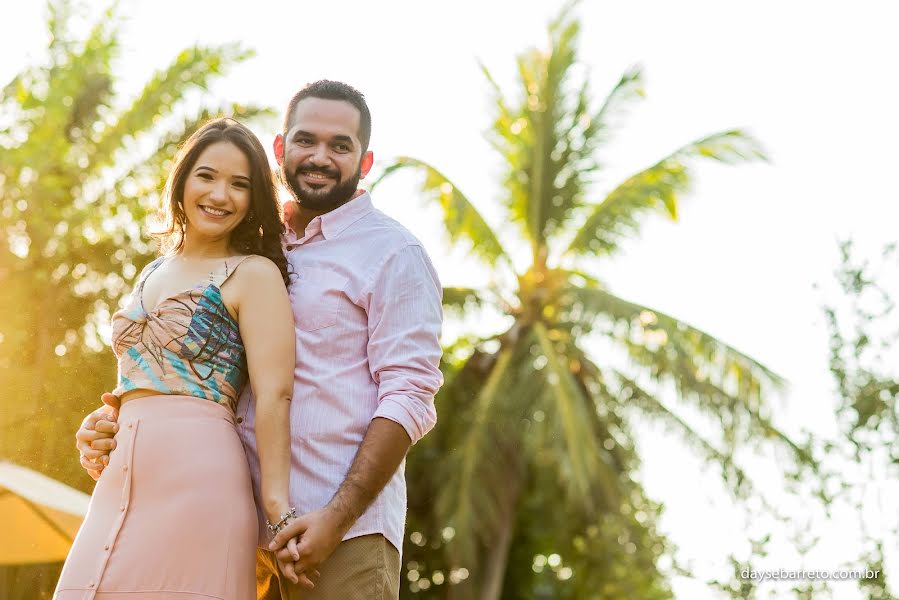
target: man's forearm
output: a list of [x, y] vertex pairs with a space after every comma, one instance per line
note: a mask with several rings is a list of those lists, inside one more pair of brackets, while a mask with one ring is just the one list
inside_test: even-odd
[[403, 427], [396, 422], [383, 418], [375, 418], [371, 422], [357, 454], [344, 481], [327, 507], [335, 512], [339, 517], [339, 525], [344, 532], [350, 529], [391, 479], [406, 455], [411, 444], [411, 440]]

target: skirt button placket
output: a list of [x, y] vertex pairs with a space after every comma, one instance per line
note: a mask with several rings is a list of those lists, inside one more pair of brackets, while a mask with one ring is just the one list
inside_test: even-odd
[[130, 496], [131, 478], [129, 467], [133, 459], [134, 438], [136, 434], [135, 422], [128, 422], [127, 427], [129, 434], [126, 439], [121, 440], [121, 450], [125, 451], [124, 464], [122, 468], [123, 476], [122, 493], [120, 509], [120, 515], [114, 523], [100, 560], [97, 576], [89, 585], [91, 589], [88, 600], [94, 599], [97, 585], [101, 582], [111, 555], [111, 550], [124, 522]]

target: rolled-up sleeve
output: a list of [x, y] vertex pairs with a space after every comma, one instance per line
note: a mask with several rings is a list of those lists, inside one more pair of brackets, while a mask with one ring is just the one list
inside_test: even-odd
[[417, 245], [407, 245], [391, 256], [377, 271], [369, 289], [368, 321], [369, 339], [367, 348], [369, 365], [372, 377], [378, 387], [378, 407], [372, 418], [386, 418], [400, 424], [405, 430], [414, 444], [433, 428], [437, 418], [433, 398], [444, 381], [439, 366], [442, 351], [439, 340], [442, 318], [442, 289], [436, 273], [423, 248]]

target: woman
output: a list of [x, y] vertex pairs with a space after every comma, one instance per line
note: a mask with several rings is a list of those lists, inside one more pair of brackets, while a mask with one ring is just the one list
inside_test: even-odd
[[68, 556], [54, 598], [61, 600], [92, 598], [158, 600], [255, 599], [254, 557], [257, 538], [257, 520], [246, 458], [234, 426], [236, 401], [248, 378], [257, 400], [257, 433], [262, 473], [262, 502], [270, 523], [284, 523], [290, 519], [288, 505], [289, 445], [288, 414], [295, 360], [292, 314], [286, 287], [288, 275], [280, 239], [283, 229], [271, 173], [261, 143], [247, 128], [228, 118], [209, 122], [192, 135], [179, 153], [166, 188], [166, 231], [161, 235], [164, 254], [144, 269], [125, 308], [113, 315], [112, 347], [118, 359], [119, 379], [112, 403], [119, 412], [116, 448], [96, 486], [86, 518]]

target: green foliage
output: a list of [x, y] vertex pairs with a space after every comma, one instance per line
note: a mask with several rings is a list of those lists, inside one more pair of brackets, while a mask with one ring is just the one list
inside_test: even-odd
[[[895, 243], [887, 244], [877, 258], [862, 258], [850, 239], [840, 244], [840, 264], [834, 274], [841, 295], [823, 309], [830, 335], [830, 369], [840, 400], [838, 415], [845, 443], [832, 445], [829, 449], [832, 454], [840, 453], [848, 444], [847, 478], [854, 474], [855, 485], [846, 487], [845, 498], [859, 516], [859, 528], [864, 546], [863, 555], [850, 568], [862, 568], [879, 573], [877, 577], [859, 580], [859, 587], [868, 600], [897, 600], [889, 587], [884, 565], [884, 546], [895, 544], [899, 531], [895, 508], [870, 499], [882, 495], [884, 482], [896, 481], [899, 464], [899, 416], [896, 411], [899, 394], [899, 369], [895, 367], [899, 342], [899, 324], [896, 319], [895, 286], [899, 272], [899, 252]], [[880, 515], [881, 523], [872, 529], [865, 521], [873, 515]]]
[[899, 414], [896, 407], [899, 394], [899, 371], [895, 368], [896, 350], [899, 345], [899, 327], [894, 314], [896, 306], [886, 283], [896, 280], [899, 252], [895, 243], [884, 247], [879, 261], [863, 260], [856, 257], [851, 240], [841, 243], [841, 264], [835, 275], [847, 307], [827, 306], [824, 311], [830, 333], [830, 370], [837, 384], [842, 403], [839, 410], [847, 427], [845, 433], [860, 455], [882, 448], [886, 449], [894, 466], [899, 464]]
[[[632, 433], [633, 423], [650, 418], [666, 423], [720, 469], [727, 486], [741, 498], [754, 493], [737, 457], [766, 443], [784, 451], [794, 469], [817, 468], [810, 449], [791, 440], [773, 425], [768, 398], [783, 382], [760, 363], [682, 321], [611, 294], [596, 275], [599, 259], [616, 251], [622, 240], [636, 236], [649, 214], [660, 211], [674, 218], [691, 182], [693, 161], [702, 157], [733, 164], [765, 158], [757, 142], [739, 130], [726, 131], [694, 141], [626, 180], [596, 202], [592, 177], [603, 169], [599, 149], [610, 140], [616, 120], [632, 101], [643, 96], [642, 73], [636, 68], [626, 72], [600, 105], [594, 106], [586, 77], [576, 68], [579, 25], [569, 4], [549, 27], [549, 49], [530, 49], [518, 59], [519, 86], [514, 94], [504, 94], [485, 67], [496, 114], [488, 137], [506, 165], [502, 179], [506, 217], [532, 253], [531, 265], [517, 272], [500, 237], [458, 187], [432, 165], [403, 156], [386, 170], [385, 177], [415, 170], [423, 176], [422, 196], [441, 207], [450, 242], [464, 241], [497, 273], [516, 272], [517, 285], [503, 288], [501, 276], [491, 289], [448, 288], [444, 297], [448, 309], [463, 315], [489, 308], [510, 318], [511, 328], [487, 341], [463, 335], [445, 355], [446, 382], [437, 400], [440, 428], [410, 459], [410, 530], [419, 537], [406, 543], [405, 556], [411, 562], [404, 597], [491, 598], [669, 598], [668, 571], [659, 567], [659, 559], [673, 550], [655, 529], [660, 507], [647, 499], [634, 475], [640, 464]], [[718, 435], [703, 435], [687, 415], [701, 414]]]
[[236, 46], [186, 48], [165, 68], [155, 73], [135, 99], [119, 97], [112, 67], [120, 46], [119, 20], [112, 9], [104, 12], [82, 40], [68, 30], [74, 5], [62, 0], [49, 3], [47, 61], [25, 69], [2, 88], [0, 99], [0, 243], [0, 383], [12, 399], [0, 413], [0, 455], [85, 490], [91, 487], [74, 454], [73, 434], [84, 414], [98, 403], [99, 394], [115, 386], [115, 361], [102, 339], [110, 317], [138, 271], [155, 251], [147, 242], [145, 220], [156, 209], [170, 162], [180, 144], [203, 121], [223, 113], [247, 120], [268, 113], [265, 109], [224, 104], [191, 109], [211, 81], [253, 54]]
[[691, 177], [689, 162], [697, 158], [710, 158], [726, 164], [765, 158], [757, 142], [740, 130], [730, 130], [700, 139], [681, 148], [650, 167], [630, 177], [606, 196], [604, 200], [590, 208], [589, 216], [575, 235], [566, 252], [572, 255], [607, 255], [617, 250], [621, 241], [638, 235], [645, 213], [660, 212], [675, 220], [678, 215], [678, 201], [682, 194], [688, 190]]
[[443, 211], [445, 226], [453, 242], [466, 239], [471, 245], [471, 250], [493, 266], [499, 259], [509, 261], [508, 257], [491, 229], [471, 202], [438, 170], [413, 158], [405, 157], [398, 157], [371, 186], [372, 190], [386, 177], [401, 169], [418, 169], [425, 173], [425, 180], [422, 185], [422, 190], [430, 198], [438, 202]]

